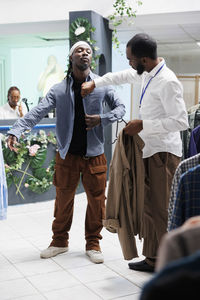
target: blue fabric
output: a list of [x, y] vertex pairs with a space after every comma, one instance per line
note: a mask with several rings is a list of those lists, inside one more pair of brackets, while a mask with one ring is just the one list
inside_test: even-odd
[[178, 188], [177, 195], [174, 205], [170, 227], [170, 230], [174, 229], [180, 226], [188, 219], [193, 216], [195, 216], [200, 215], [200, 165], [190, 169], [181, 176]]
[[144, 285], [141, 293], [140, 300], [152, 300], [187, 299], [198, 299], [200, 291], [200, 251], [197, 252], [189, 256], [181, 258], [168, 264], [159, 272], [148, 282]]
[[1, 139], [0, 142], [0, 220], [6, 219], [7, 215], [8, 198], [7, 189], [6, 178], [4, 165], [4, 161], [2, 151]]
[[196, 154], [198, 155], [193, 156], [182, 161], [178, 166], [175, 172], [172, 183], [171, 187], [171, 191], [169, 204], [168, 213], [168, 231], [170, 230], [171, 224], [172, 215], [175, 201], [176, 201], [176, 197], [179, 183], [181, 175], [183, 174], [191, 168], [196, 167], [199, 163], [200, 165], [200, 154]]
[[192, 130], [190, 138], [188, 154], [188, 157], [194, 156], [195, 155], [199, 153], [200, 153], [200, 125], [198, 126]]
[[[58, 148], [61, 158], [64, 159], [68, 151], [72, 137], [75, 111], [74, 110], [74, 92], [72, 88], [73, 84], [73, 79], [71, 76], [69, 79], [68, 88], [66, 78], [60, 83], [53, 86], [45, 97], [41, 102], [22, 118], [17, 121], [8, 133], [15, 135], [18, 139], [25, 130], [29, 130], [39, 122], [48, 112], [54, 108], [56, 108], [56, 133]], [[84, 109], [85, 113], [90, 115], [97, 114], [101, 116], [101, 124], [92, 129], [87, 132], [87, 149], [86, 156], [96, 156], [102, 154], [104, 151], [104, 140], [103, 127], [123, 117], [125, 113], [125, 106], [117, 96], [114, 90], [110, 87], [104, 87], [100, 88], [96, 88], [90, 95], [86, 96], [83, 100]], [[104, 113], [103, 110], [103, 102], [107, 103], [111, 110], [111, 111]], [[88, 81], [92, 80], [98, 76], [91, 72], [86, 80]]]

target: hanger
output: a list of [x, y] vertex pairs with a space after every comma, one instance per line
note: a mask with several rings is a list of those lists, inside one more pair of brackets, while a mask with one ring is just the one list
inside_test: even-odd
[[118, 137], [118, 128], [119, 130], [118, 126], [119, 128], [119, 123], [124, 122], [126, 126], [128, 123], [122, 118], [121, 120], [117, 120], [116, 130], [115, 134], [115, 138], [113, 142], [109, 143], [112, 144], [113, 144], [117, 141]]

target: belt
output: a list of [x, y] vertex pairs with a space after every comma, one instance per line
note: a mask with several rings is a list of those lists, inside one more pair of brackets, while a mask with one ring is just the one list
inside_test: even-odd
[[81, 156], [81, 158], [85, 160], [89, 160], [91, 158], [88, 156], [83, 156], [85, 155]]

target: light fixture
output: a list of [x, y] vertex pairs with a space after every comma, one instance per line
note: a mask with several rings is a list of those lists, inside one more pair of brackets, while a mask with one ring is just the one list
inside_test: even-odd
[[200, 47], [200, 42], [196, 42], [199, 47]]

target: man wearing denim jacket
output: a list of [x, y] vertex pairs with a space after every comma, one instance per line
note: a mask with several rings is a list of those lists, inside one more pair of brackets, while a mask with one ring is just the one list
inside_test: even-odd
[[[81, 41], [73, 45], [69, 52], [70, 62], [70, 66], [66, 78], [60, 83], [53, 86], [39, 105], [34, 108], [23, 118], [17, 121], [9, 132], [8, 145], [11, 150], [15, 150], [15, 144], [17, 140], [24, 131], [31, 128], [35, 125], [51, 110], [56, 108], [56, 133], [58, 148], [58, 152], [56, 158], [54, 181], [56, 188], [56, 195], [54, 217], [52, 228], [53, 232], [53, 239], [49, 247], [41, 252], [41, 258], [49, 258], [61, 253], [68, 251], [68, 245], [69, 231], [71, 226], [73, 214], [74, 198], [77, 186], [81, 175], [82, 182], [87, 196], [88, 204], [86, 213], [85, 224], [86, 253], [93, 263], [103, 263], [103, 256], [100, 248], [99, 241], [102, 237], [100, 234], [105, 211], [105, 197], [106, 175], [107, 166], [104, 151], [104, 138], [103, 127], [117, 120], [122, 118], [125, 113], [125, 107], [115, 93], [110, 87], [105, 87], [97, 89], [91, 95], [81, 98], [81, 83], [92, 80], [98, 76], [93, 74], [90, 69], [92, 57], [92, 49], [86, 42]], [[104, 100], [109, 106], [111, 111], [103, 113], [103, 104]]]

